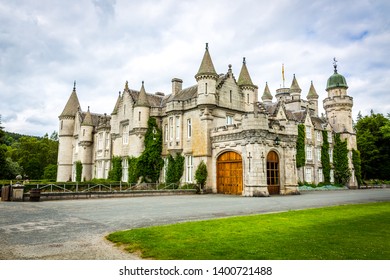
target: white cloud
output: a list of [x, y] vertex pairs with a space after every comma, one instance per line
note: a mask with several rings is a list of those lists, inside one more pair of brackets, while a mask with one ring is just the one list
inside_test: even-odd
[[390, 3], [386, 1], [311, 1], [307, 0], [279, 1], [235, 1], [231, 0], [167, 1], [88, 0], [76, 1], [20, 1], [0, 1], [0, 113], [6, 130], [29, 134], [42, 135], [58, 129], [58, 118], [71, 92], [75, 79], [82, 109], [86, 110], [89, 105], [93, 112], [111, 113], [119, 91], [123, 89], [126, 79], [132, 88], [139, 90], [143, 79], [148, 92], [162, 91], [168, 94], [171, 87], [170, 82], [173, 77], [184, 79], [184, 86], [191, 86], [203, 55], [205, 42], [209, 43], [211, 55], [217, 72], [226, 72], [229, 64], [233, 65], [234, 74], [237, 78], [245, 55], [252, 80], [259, 85], [260, 95], [267, 81], [273, 93], [281, 84], [281, 64], [285, 64], [286, 87], [290, 85], [294, 72], [305, 98], [312, 79], [320, 98], [326, 97], [325, 87], [327, 78], [333, 73], [332, 60], [335, 56], [339, 62], [339, 72], [347, 78], [350, 95], [354, 97], [354, 116], [360, 111], [366, 115], [372, 108], [375, 112], [390, 113], [389, 81], [390, 63], [387, 56], [390, 39]]

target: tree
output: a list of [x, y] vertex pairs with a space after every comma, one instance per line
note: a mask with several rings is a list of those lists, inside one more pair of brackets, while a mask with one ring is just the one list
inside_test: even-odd
[[360, 153], [358, 150], [354, 150], [353, 148], [352, 153], [352, 160], [355, 172], [356, 179], [357, 179], [358, 186], [359, 188], [362, 183], [362, 179], [361, 166], [361, 162]]
[[360, 118], [354, 127], [356, 131], [357, 139], [357, 147], [360, 152], [362, 176], [363, 179], [390, 179], [390, 165], [385, 163], [390, 162], [390, 119], [388, 114], [386, 117], [381, 114], [374, 114], [372, 111], [371, 115]]
[[341, 140], [340, 134], [335, 134], [334, 139], [334, 151], [333, 156], [334, 174], [335, 182], [339, 184], [346, 185], [350, 179], [351, 173], [349, 168], [349, 164], [347, 142]]
[[6, 156], [7, 148], [5, 144], [3, 139], [5, 134], [3, 130], [4, 127], [2, 127], [1, 122], [1, 114], [0, 116], [0, 178], [5, 178], [6, 172], [6, 165], [7, 167]]
[[195, 173], [195, 179], [200, 186], [200, 189], [203, 190], [207, 179], [208, 174], [207, 167], [203, 160], [202, 160], [200, 164], [199, 164]]
[[83, 166], [81, 162], [82, 161], [77, 161], [76, 164], [76, 182], [81, 182], [82, 172]]

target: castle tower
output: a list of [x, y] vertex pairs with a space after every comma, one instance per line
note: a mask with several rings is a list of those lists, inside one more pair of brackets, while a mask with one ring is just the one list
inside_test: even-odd
[[[348, 150], [357, 149], [356, 135], [353, 129], [352, 120], [352, 116], [353, 98], [347, 94], [348, 86], [345, 77], [337, 72], [337, 62], [334, 58], [334, 73], [327, 81], [326, 91], [328, 92], [328, 97], [323, 102], [324, 107], [328, 121], [334, 132], [339, 133], [341, 138], [342, 139], [347, 141]], [[349, 187], [354, 187], [358, 185], [355, 179], [354, 172], [353, 172], [349, 183]], [[353, 171], [352, 159], [349, 155], [349, 168]]]
[[311, 80], [311, 85], [309, 91], [307, 95], [307, 100], [308, 100], [310, 104], [310, 108], [314, 111], [315, 116], [318, 116], [318, 99], [319, 97], [313, 85], [313, 83]]
[[92, 179], [93, 151], [93, 139], [94, 127], [90, 111], [88, 106], [88, 110], [85, 115], [84, 119], [81, 124], [80, 128], [79, 139], [80, 150], [79, 150], [81, 162], [83, 167], [82, 171], [82, 175], [81, 177], [83, 181], [88, 181]]
[[268, 84], [266, 81], [266, 85], [264, 91], [264, 92], [261, 98], [264, 104], [271, 104], [272, 102], [273, 97], [269, 89]]
[[293, 101], [297, 101], [300, 100], [301, 90], [302, 92], [301, 88], [300, 88], [294, 73], [293, 78], [293, 80], [290, 89], [290, 94]]
[[73, 90], [59, 118], [59, 146], [58, 155], [57, 178], [57, 182], [63, 182], [71, 180], [72, 176], [72, 171], [73, 161], [72, 156], [73, 146], [72, 148], [75, 122], [75, 118], [80, 106], [76, 91], [76, 82], [74, 82]]
[[254, 85], [252, 81], [248, 70], [246, 64], [246, 60], [244, 56], [243, 61], [243, 63], [238, 80], [237, 84], [241, 89], [243, 93], [244, 99], [244, 107], [246, 112], [253, 112], [254, 110], [254, 105], [258, 100], [257, 93], [257, 89], [258, 87]]
[[208, 48], [208, 43], [206, 43], [206, 49], [199, 69], [195, 77], [198, 84], [198, 105], [216, 105], [216, 84], [218, 77], [218, 75], [215, 70]]

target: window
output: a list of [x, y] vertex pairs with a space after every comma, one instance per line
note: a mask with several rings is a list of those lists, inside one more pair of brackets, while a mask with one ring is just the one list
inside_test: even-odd
[[233, 117], [231, 116], [226, 116], [226, 121], [227, 125], [229, 125], [233, 124]]
[[230, 103], [232, 103], [232, 90], [230, 90]]
[[318, 182], [323, 182], [323, 171], [320, 167], [320, 169], [318, 169]]
[[126, 115], [126, 105], [124, 105], [123, 110], [123, 114]]
[[180, 138], [180, 117], [178, 116], [176, 116], [175, 121], [176, 131], [175, 129], [176, 133], [175, 134], [176, 140], [179, 140]]
[[128, 180], [128, 160], [127, 158], [123, 158], [122, 163], [122, 180], [123, 182], [127, 182]]
[[316, 137], [318, 142], [320, 143], [321, 141], [321, 131], [316, 131], [316, 136], [318, 137]]
[[333, 135], [332, 137], [332, 132], [328, 132], [328, 142], [331, 143], [332, 143], [332, 141]]
[[186, 182], [188, 183], [192, 183], [193, 181], [193, 156], [189, 155], [190, 156], [186, 156]]
[[139, 121], [141, 121], [141, 112], [139, 112], [138, 117]]
[[334, 169], [330, 170], [330, 180], [332, 184], [334, 181], [334, 170], [332, 170]]
[[103, 171], [102, 166], [102, 161], [98, 161], [97, 164], [97, 178], [101, 178], [103, 177], [102, 174], [102, 169]]
[[169, 125], [165, 124], [164, 129], [165, 142], [168, 142], [168, 137], [169, 139], [168, 132], [168, 126]]
[[122, 136], [123, 144], [127, 145], [128, 144], [129, 136], [129, 127], [128, 125], [124, 125], [122, 129]]
[[103, 148], [103, 132], [100, 132], [98, 135], [98, 150], [104, 149]]
[[330, 163], [333, 163], [333, 150], [331, 149], [329, 149], [329, 159]]
[[311, 127], [310, 126], [306, 126], [306, 137], [307, 139], [311, 139], [312, 138], [311, 133]]
[[191, 138], [192, 136], [192, 124], [191, 119], [187, 119], [187, 138]]
[[109, 149], [110, 147], [110, 137], [108, 133], [106, 134], [105, 145], [105, 149]]
[[313, 160], [312, 153], [312, 148], [313, 147], [310, 146], [306, 147], [306, 159], [309, 160]]
[[321, 162], [321, 149], [319, 148], [316, 149], [317, 157], [317, 161], [320, 162]]
[[305, 181], [309, 183], [313, 182], [312, 181], [312, 169], [310, 168], [306, 168], [305, 173]]
[[248, 93], [247, 95], [247, 102], [249, 105], [249, 97], [250, 97]]
[[163, 176], [164, 182], [166, 179], [166, 175], [168, 168], [168, 158], [164, 158], [163, 174]]
[[105, 167], [105, 171], [103, 175], [104, 179], [107, 179], [108, 177], [109, 169], [110, 165], [110, 161], [106, 161], [104, 165]]
[[173, 117], [170, 117], [169, 120], [169, 138], [172, 142], [173, 138]]
[[205, 83], [205, 93], [207, 96], [208, 92], [208, 85], [209, 84]]

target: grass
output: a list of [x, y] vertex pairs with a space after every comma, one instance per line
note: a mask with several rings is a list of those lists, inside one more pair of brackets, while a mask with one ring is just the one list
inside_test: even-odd
[[262, 259], [275, 260], [390, 260], [390, 202], [338, 206], [286, 212], [273, 214], [267, 214], [181, 223], [170, 225], [135, 229], [108, 234], [107, 239], [125, 248], [128, 252], [140, 252], [143, 258], [166, 260], [258, 260]]

